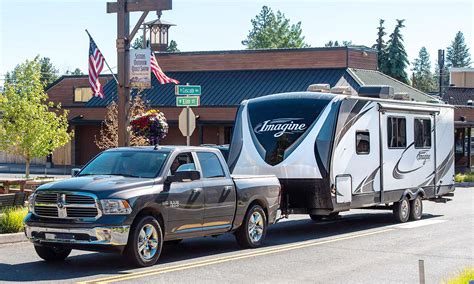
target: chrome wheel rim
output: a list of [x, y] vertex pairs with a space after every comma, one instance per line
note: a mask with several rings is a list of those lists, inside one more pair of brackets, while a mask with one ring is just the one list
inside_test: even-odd
[[417, 198], [414, 203], [415, 203], [414, 206], [416, 208], [414, 208], [416, 216], [421, 216], [421, 200], [418, 198]]
[[409, 212], [409, 207], [408, 203], [409, 204], [407, 200], [406, 199], [402, 201], [401, 205], [401, 209], [402, 217], [405, 218], [408, 216]]
[[262, 237], [264, 230], [264, 220], [262, 216], [259, 212], [253, 212], [249, 219], [248, 226], [248, 233], [251, 241], [254, 243], [259, 242]]
[[141, 258], [146, 261], [148, 261], [154, 257], [157, 254], [159, 241], [158, 238], [158, 233], [155, 227], [150, 224], [146, 224], [141, 229], [139, 234], [137, 248]]

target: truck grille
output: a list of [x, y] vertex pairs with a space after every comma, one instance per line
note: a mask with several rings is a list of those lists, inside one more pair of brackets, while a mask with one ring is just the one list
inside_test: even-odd
[[92, 194], [86, 193], [55, 192], [38, 192], [34, 201], [34, 214], [43, 217], [69, 219], [98, 219], [102, 214], [98, 208], [98, 204], [96, 196]]

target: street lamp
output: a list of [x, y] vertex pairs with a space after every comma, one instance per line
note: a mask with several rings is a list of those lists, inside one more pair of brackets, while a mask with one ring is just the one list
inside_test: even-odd
[[146, 45], [146, 38], [145, 34], [147, 29], [149, 32], [149, 36], [150, 46], [153, 51], [166, 51], [168, 47], [168, 32], [170, 27], [176, 25], [169, 22], [161, 20], [161, 11], [157, 11], [158, 19], [144, 23], [144, 42]]

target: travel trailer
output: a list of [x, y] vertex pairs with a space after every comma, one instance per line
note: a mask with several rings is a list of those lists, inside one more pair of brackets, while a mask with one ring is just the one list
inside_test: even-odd
[[273, 174], [278, 177], [282, 186], [282, 210], [284, 214], [308, 214], [315, 220], [354, 208], [382, 207], [393, 209], [394, 215], [399, 222], [420, 219], [422, 215], [422, 200], [445, 201], [444, 195], [451, 195], [454, 190], [454, 118], [453, 107], [445, 104], [396, 100], [390, 87], [365, 87], [364, 91], [359, 90], [359, 96], [318, 92], [302, 92], [275, 94], [243, 101], [237, 113], [229, 152], [228, 163], [233, 174]]

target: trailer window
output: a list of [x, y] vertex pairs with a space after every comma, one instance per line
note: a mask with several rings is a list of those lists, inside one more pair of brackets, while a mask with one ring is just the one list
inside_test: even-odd
[[388, 117], [387, 123], [388, 143], [388, 147], [391, 148], [405, 148], [406, 146], [406, 120], [405, 118], [395, 117]]
[[357, 154], [362, 155], [369, 154], [370, 152], [370, 133], [367, 131], [356, 131], [356, 152]]
[[414, 132], [415, 144], [415, 148], [430, 148], [431, 146], [431, 120], [429, 119], [415, 119], [414, 122]]

